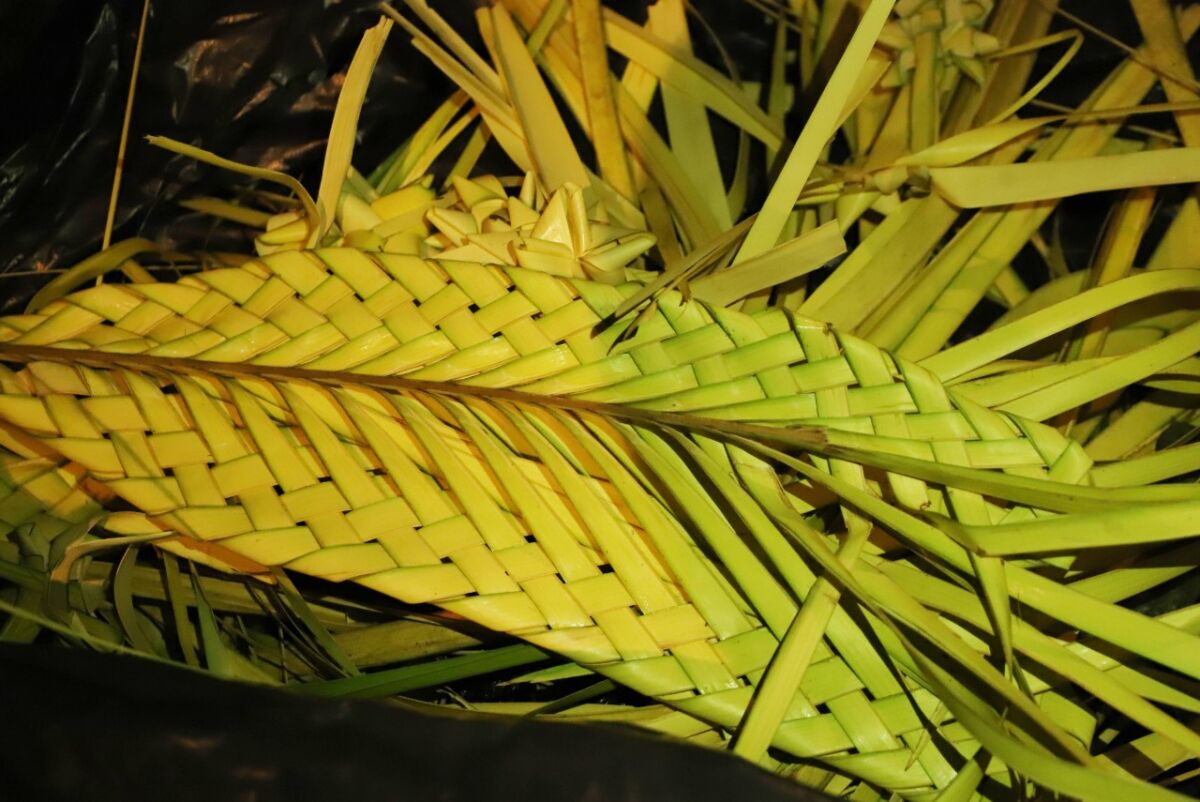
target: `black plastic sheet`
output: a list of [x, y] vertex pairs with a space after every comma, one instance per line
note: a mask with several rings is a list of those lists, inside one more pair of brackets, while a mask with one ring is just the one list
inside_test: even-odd
[[[338, 88], [362, 32], [379, 15], [366, 0], [206, 0], [202, 2], [154, 4], [145, 39], [114, 237], [145, 236], [169, 246], [179, 242], [219, 247], [214, 235], [228, 236], [229, 226], [217, 230], [210, 219], [183, 211], [173, 202], [182, 195], [231, 194], [238, 178], [148, 145], [142, 137], [154, 133], [192, 143], [234, 160], [286, 171], [315, 186]], [[98, 249], [104, 226], [142, 4], [141, 0], [40, 0], [32, 3], [0, 2], [0, 29], [7, 32], [0, 54], [0, 99], [8, 117], [0, 127], [0, 275], [0, 314], [9, 313], [46, 279], [36, 272], [70, 265]], [[403, 140], [448, 94], [449, 84], [419, 53], [398, 43], [387, 48], [371, 83], [370, 112], [362, 118], [360, 163], [373, 164]], [[472, 27], [470, 2], [455, 2], [442, 10], [463, 28]]]
[[199, 673], [146, 660], [65, 649], [0, 644], [0, 707], [5, 713], [0, 733], [0, 795], [29, 802], [89, 800], [93, 802], [252, 800], [256, 802], [324, 802], [353, 799], [434, 802], [685, 802], [815, 802], [828, 798], [731, 756], [624, 727], [473, 714], [427, 713], [381, 702], [318, 699], [267, 688], [217, 680]]

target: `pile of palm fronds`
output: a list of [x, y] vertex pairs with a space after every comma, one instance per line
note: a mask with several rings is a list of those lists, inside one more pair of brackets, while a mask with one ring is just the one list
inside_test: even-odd
[[[769, 82], [755, 86], [693, 55], [692, 36], [710, 36], [679, 0], [658, 0], [638, 22], [588, 0], [502, 0], [477, 12], [479, 51], [422, 0], [407, 0], [366, 33], [343, 83], [316, 199], [293, 178], [160, 138], [155, 144], [286, 188], [253, 206], [200, 197], [187, 206], [255, 229], [257, 254], [208, 254], [180, 281], [156, 284], [136, 261], [159, 258], [154, 242], [123, 240], [45, 286], [22, 315], [0, 319], [0, 570], [4, 639], [64, 638], [317, 694], [388, 696], [449, 685], [454, 702], [484, 710], [629, 722], [732, 751], [835, 795], [867, 799], [1014, 799], [1044, 790], [1081, 799], [1170, 799], [1199, 770], [1200, 612], [1195, 590], [1200, 511], [1197, 379], [1200, 374], [1200, 205], [1194, 192], [1164, 205], [1159, 187], [1200, 181], [1200, 97], [1185, 46], [1200, 25], [1200, 6], [1131, 0], [1144, 40], [1073, 109], [1037, 100], [1095, 30], [1079, 19], [1051, 34], [1055, 0], [835, 0], [760, 3], [773, 50]], [[427, 55], [459, 88], [371, 173], [350, 166], [358, 116], [389, 32]], [[1110, 190], [1090, 264], [1071, 269], [1055, 231], [1061, 198]], [[479, 174], [475, 167], [489, 151], [513, 164], [513, 178]], [[532, 689], [495, 700], [472, 676]], [[749, 176], [766, 163], [770, 192], [752, 204]], [[713, 130], [733, 125], [732, 153], [718, 153]], [[130, 280], [71, 290], [119, 268]]]

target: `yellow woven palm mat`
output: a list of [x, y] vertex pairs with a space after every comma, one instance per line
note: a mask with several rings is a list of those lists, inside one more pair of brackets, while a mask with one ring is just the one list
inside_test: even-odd
[[[751, 316], [698, 303], [683, 303], [678, 293], [665, 293], [634, 339], [612, 347], [624, 328], [621, 323], [594, 337], [593, 329], [639, 285], [610, 286], [513, 267], [498, 267], [331, 248], [316, 252], [283, 252], [240, 268], [209, 271], [171, 284], [106, 285], [79, 292], [44, 309], [41, 314], [0, 319], [0, 341], [267, 365], [286, 365], [502, 387], [737, 420], [797, 422], [914, 441], [964, 440], [968, 465], [991, 468], [1042, 467], [1056, 464], [1070, 443], [1043, 426], [1031, 442], [1028, 425], [1004, 421], [943, 390], [935, 378], [914, 365], [902, 365], [860, 339], [840, 336], [821, 323], [791, 320], [782, 310], [770, 309]], [[933, 459], [933, 449], [877, 442], [874, 447]], [[1089, 466], [1080, 463], [1057, 479], [1078, 482]]]
[[[700, 718], [731, 729], [737, 727], [803, 599], [829, 598], [808, 668], [771, 743], [889, 790], [911, 793], [944, 788], [957, 770], [922, 734], [927, 719], [964, 755], [978, 745], [943, 702], [945, 686], [980, 709], [1003, 709], [1012, 729], [1088, 765], [1093, 715], [1073, 700], [1067, 685], [1120, 690], [1121, 711], [1167, 741], [1200, 752], [1200, 738], [1159, 709], [1160, 703], [1198, 712], [1195, 698], [1145, 671], [1108, 660], [1086, 636], [1103, 622], [1114, 645], [1194, 679], [1200, 671], [1200, 638], [1114, 604], [1137, 591], [1136, 582], [1086, 583], [1086, 566], [1053, 557], [1067, 545], [1043, 542], [1042, 520], [1085, 533], [1120, 516], [1123, 499], [1155, 500], [1147, 539], [1183, 539], [1198, 503], [1187, 486], [1100, 490], [1086, 486], [1091, 465], [1080, 448], [1050, 427], [994, 411], [947, 390], [930, 371], [897, 361], [866, 343], [772, 310], [750, 316], [664, 295], [633, 337], [613, 348], [621, 323], [596, 336], [593, 329], [638, 285], [616, 287], [525, 270], [336, 249], [275, 254], [240, 268], [204, 272], [173, 284], [107, 285], [79, 292], [34, 314], [0, 320], [0, 338], [15, 344], [141, 355], [125, 364], [113, 356], [99, 366], [35, 360], [0, 375], [0, 410], [12, 467], [39, 463], [58, 480], [47, 493], [9, 471], [0, 517], [10, 527], [39, 516], [78, 521], [89, 498], [113, 493], [137, 511], [112, 513], [104, 526], [117, 534], [175, 532], [261, 563], [365, 585], [408, 602], [431, 602], [499, 631], [513, 633]], [[734, 420], [818, 424], [829, 431], [790, 456], [727, 437], [519, 399], [426, 392], [378, 380], [320, 382], [318, 371], [343, 371], [521, 390]], [[1021, 619], [1030, 609], [1086, 634], [1077, 644], [1051, 638]], [[935, 644], [949, 672], [915, 661], [905, 642], [916, 633]], [[272, 378], [235, 367], [237, 363], [308, 368], [311, 377]], [[821, 531], [814, 510], [841, 502], [840, 530]], [[1040, 712], [1047, 704], [1074, 711], [1070, 732]], [[231, 364], [212, 373], [182, 368], [171, 357]], [[896, 536], [922, 561], [892, 559]], [[1018, 655], [1032, 700], [1013, 678]], [[993, 760], [987, 773], [1004, 777], [1004, 764]]]

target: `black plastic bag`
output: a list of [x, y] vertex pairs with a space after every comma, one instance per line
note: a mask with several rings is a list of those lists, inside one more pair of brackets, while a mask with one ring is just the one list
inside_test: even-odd
[[263, 687], [215, 680], [203, 674], [147, 660], [56, 648], [0, 644], [0, 707], [6, 714], [0, 733], [0, 792], [27, 802], [84, 799], [99, 802], [243, 800], [297, 802], [362, 799], [467, 802], [723, 802], [815, 802], [831, 798], [772, 775], [738, 758], [629, 728], [505, 716], [424, 713], [383, 702], [318, 699]]
[[[182, 193], [230, 195], [238, 178], [146, 144], [144, 134], [156, 133], [189, 142], [237, 161], [283, 170], [315, 185], [339, 85], [363, 31], [379, 15], [366, 0], [210, 0], [192, 3], [155, 3], [148, 23], [131, 124], [114, 239], [142, 235], [168, 246], [180, 242], [220, 247], [212, 220], [179, 208], [174, 202]], [[0, 54], [0, 99], [10, 118], [0, 128], [0, 275], [0, 314], [13, 312], [45, 278], [36, 272], [72, 265], [100, 248], [142, 6], [141, 0], [41, 0], [35, 3], [0, 3], [0, 29], [10, 33]], [[359, 163], [372, 165], [394, 147], [447, 96], [451, 86], [420, 53], [398, 44], [385, 50], [371, 83], [370, 112], [362, 118]], [[471, 3], [454, 3], [441, 10], [465, 30], [473, 27]]]

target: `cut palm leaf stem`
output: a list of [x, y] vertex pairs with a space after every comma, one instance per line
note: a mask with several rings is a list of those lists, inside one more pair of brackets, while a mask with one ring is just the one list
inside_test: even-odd
[[[403, 390], [522, 403], [535, 406], [552, 406], [570, 410], [589, 411], [605, 417], [696, 428], [701, 431], [721, 431], [776, 438], [795, 446], [816, 445], [826, 442], [824, 433], [820, 428], [795, 426], [784, 428], [747, 424], [673, 412], [667, 413], [624, 405], [590, 401], [564, 396], [548, 396], [508, 389], [390, 376], [376, 376], [347, 372], [242, 363], [222, 363], [186, 358], [76, 350], [42, 346], [0, 343], [0, 356], [17, 361], [51, 360], [66, 363], [83, 362], [112, 367], [128, 366], [171, 371], [182, 374], [195, 373], [232, 377], [252, 377], [305, 380], [320, 384], [358, 384], [386, 389]], [[160, 533], [142, 536], [138, 542], [165, 537]]]
[[[809, 426], [768, 426], [674, 412], [660, 412], [628, 405], [589, 401], [570, 397], [537, 395], [515, 390], [325, 370], [248, 364], [229, 364], [182, 358], [80, 351], [40, 346], [0, 344], [0, 356], [15, 361], [51, 360], [68, 363], [81, 362], [110, 367], [132, 367], [232, 377], [258, 377], [268, 379], [304, 380], [327, 385], [362, 385], [386, 389], [510, 401], [530, 406], [544, 406], [587, 412], [634, 423], [680, 427], [727, 437], [746, 437], [891, 470], [930, 481], [951, 483], [962, 488], [1057, 512], [1094, 510], [1135, 500], [1164, 502], [1194, 498], [1197, 491], [1184, 484], [1115, 489], [1063, 484], [973, 468], [948, 465], [879, 450], [887, 441]], [[96, 541], [96, 548], [104, 548], [113, 541]], [[148, 535], [138, 540], [160, 538], [164, 535]]]

